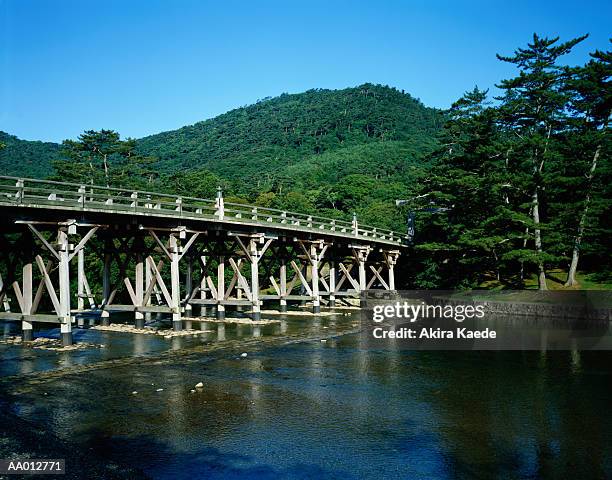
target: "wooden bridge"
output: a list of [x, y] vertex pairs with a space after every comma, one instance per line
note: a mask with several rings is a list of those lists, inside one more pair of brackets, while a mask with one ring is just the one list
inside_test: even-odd
[[[213, 309], [218, 319], [225, 318], [226, 307], [248, 308], [253, 320], [260, 320], [262, 302], [277, 302], [282, 313], [290, 302], [309, 302], [315, 314], [320, 312], [321, 305], [333, 307], [371, 288], [395, 290], [394, 266], [408, 237], [392, 231], [360, 225], [356, 217], [349, 222], [242, 204], [225, 202], [220, 189], [214, 200], [76, 184], [0, 176], [0, 308], [0, 319], [21, 321], [24, 341], [32, 340], [34, 322], [59, 323], [64, 345], [72, 344], [72, 323], [82, 323], [83, 314], [98, 314], [103, 324], [109, 325], [111, 312], [134, 312], [136, 328], [142, 328], [152, 313], [171, 314], [174, 330], [191, 329], [193, 321], [206, 317], [208, 308]], [[76, 298], [76, 309], [71, 307]]]

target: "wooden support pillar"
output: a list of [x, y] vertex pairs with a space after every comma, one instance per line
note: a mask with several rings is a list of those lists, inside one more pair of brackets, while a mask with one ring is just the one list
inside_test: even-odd
[[388, 288], [391, 292], [396, 290], [395, 284], [394, 267], [396, 264], [401, 251], [397, 250], [393, 250], [391, 251], [383, 251], [383, 253], [388, 270]]
[[[308, 265], [304, 263], [303, 267], [302, 265], [299, 266], [302, 278], [307, 279], [308, 277]], [[305, 284], [302, 280], [300, 284], [300, 288], [299, 292], [300, 296], [305, 296], [307, 292], [307, 289]], [[300, 305], [304, 305], [305, 304], [305, 300], [300, 300]]]
[[[322, 259], [329, 245], [326, 245], [323, 240], [310, 241], [308, 247], [306, 247], [303, 241], [299, 241], [300, 246], [302, 247], [310, 264], [311, 276], [311, 285], [310, 292], [313, 303], [313, 313], [318, 314], [320, 313], [321, 298], [320, 291], [320, 273], [319, 271]], [[305, 274], [303, 278], [307, 278]]]
[[[186, 272], [185, 285], [186, 294], [185, 317], [192, 318], [192, 305], [188, 302], [191, 297], [193, 288], [193, 262], [191, 256], [187, 256]], [[192, 320], [185, 320], [185, 330], [192, 330]]]
[[311, 275], [312, 288], [313, 306], [313, 314], [320, 314], [320, 302], [319, 275], [320, 252], [316, 244], [312, 243], [310, 247]]
[[[144, 299], [144, 276], [145, 264], [143, 252], [138, 252], [136, 256], [135, 275], [135, 291], [134, 291], [136, 299], [137, 307], [142, 307]], [[144, 328], [145, 324], [145, 317], [143, 313], [139, 311], [135, 311], [135, 326], [138, 330]]]
[[[152, 281], [153, 277], [151, 269], [148, 262], [144, 260], [144, 268], [145, 284], [148, 289]], [[146, 323], [151, 321], [151, 312], [146, 312], [144, 318]], [[151, 296], [150, 294], [144, 306], [151, 305]]]
[[335, 294], [336, 288], [336, 263], [333, 258], [329, 263], [329, 307], [336, 307], [336, 298]]
[[[238, 300], [242, 300], [243, 298], [244, 293], [243, 289], [240, 285], [236, 285], [235, 287], [236, 293], [236, 297]], [[238, 305], [235, 307], [237, 311], [243, 311], [243, 309], [242, 305]]]
[[355, 259], [358, 264], [358, 276], [359, 288], [360, 292], [366, 290], [367, 286], [366, 267], [366, 262], [370, 252], [370, 247], [364, 247], [360, 246], [358, 247], [354, 247]]
[[77, 292], [78, 296], [77, 301], [77, 308], [80, 312], [84, 310], [84, 305], [85, 290], [84, 286], [85, 282], [84, 251], [84, 247], [78, 251], [77, 256]]
[[[84, 252], [84, 247], [78, 251], [77, 256], [77, 309], [79, 312], [83, 312], [85, 303], [84, 305], [85, 287], [84, 289], [85, 281]], [[81, 315], [78, 319], [78, 327], [81, 328], [84, 326], [84, 321]]]
[[360, 292], [365, 290], [366, 288], [366, 276], [365, 263], [365, 259], [359, 258], [358, 259], [358, 264], [359, 284]]
[[286, 259], [281, 257], [280, 272], [279, 271], [280, 279], [280, 312], [287, 312], [287, 298], [286, 300], [287, 292], [287, 270]]
[[260, 320], [261, 316], [260, 288], [259, 283], [259, 262], [274, 239], [275, 238], [267, 238], [263, 235], [257, 234], [249, 237], [248, 243], [244, 243], [239, 236], [235, 237], [242, 250], [249, 260], [251, 268], [251, 279], [250, 292], [246, 281], [240, 275], [234, 261], [232, 265], [241, 282], [246, 294], [250, 297], [252, 309], [252, 320]]
[[[358, 265], [358, 289], [361, 296], [367, 289], [366, 264], [371, 248], [370, 246], [354, 246], [353, 248], [355, 260], [357, 261]], [[363, 295], [361, 302], [363, 307]]]
[[173, 329], [179, 332], [182, 328], [180, 305], [180, 285], [179, 266], [180, 254], [178, 246], [178, 242], [176, 237], [173, 233], [169, 238], [169, 249], [171, 264], [171, 301]]
[[[32, 291], [33, 284], [32, 283], [32, 264], [31, 257], [32, 251], [27, 252], [28, 257], [22, 271], [23, 273], [23, 306], [22, 313], [27, 315], [31, 314], [33, 300]], [[33, 326], [31, 321], [22, 320], [23, 341], [33, 341]]]
[[261, 320], [261, 313], [259, 295], [259, 265], [260, 253], [257, 247], [257, 240], [251, 237], [249, 244], [249, 251], [251, 259], [251, 282], [252, 320]]
[[101, 320], [101, 324], [104, 326], [110, 325], [110, 312], [104, 309], [108, 304], [110, 299], [111, 285], [111, 265], [112, 257], [110, 249], [114, 244], [109, 238], [105, 242], [104, 256], [103, 275], [102, 279], [103, 287]]
[[[200, 283], [200, 299], [205, 300], [207, 296], [207, 274], [208, 276], [207, 269], [207, 257], [203, 255], [200, 258], [201, 265], [200, 270], [201, 274]], [[205, 317], [207, 314], [207, 308], [203, 303], [200, 308], [199, 315]]]
[[225, 292], [225, 258], [222, 254], [219, 258], [217, 270], [217, 298], [216, 296], [217, 304], [217, 319], [221, 320], [225, 319], [225, 305], [219, 303], [224, 300]]
[[61, 337], [63, 346], [72, 345], [72, 326], [71, 319], [70, 296], [69, 253], [69, 246], [67, 233], [63, 230], [59, 230], [58, 235], [59, 274], [59, 303], [60, 309], [59, 313]]

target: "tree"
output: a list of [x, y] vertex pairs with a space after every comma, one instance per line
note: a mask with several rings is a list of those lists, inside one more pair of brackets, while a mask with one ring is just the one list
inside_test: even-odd
[[71, 181], [96, 185], [104, 184], [108, 187], [138, 187], [152, 183], [155, 174], [151, 167], [155, 159], [138, 154], [135, 150], [136, 144], [133, 139], [120, 140], [120, 134], [112, 130], [103, 130], [99, 131], [89, 130], [80, 135], [77, 141], [65, 140], [62, 144], [62, 158], [53, 162], [55, 174], [51, 178], [66, 181]]
[[538, 285], [540, 290], [547, 290], [545, 267], [546, 260], [551, 258], [544, 253], [542, 234], [542, 193], [545, 186], [545, 164], [550, 155], [551, 145], [557, 135], [565, 126], [566, 107], [568, 99], [563, 89], [561, 69], [557, 62], [560, 57], [570, 52], [575, 45], [585, 39], [587, 35], [558, 44], [559, 38], [541, 38], [535, 33], [531, 44], [515, 51], [513, 56], [497, 55], [498, 59], [515, 65], [519, 70], [519, 75], [513, 78], [504, 80], [497, 86], [505, 92], [499, 99], [502, 103], [500, 110], [503, 125], [515, 139], [513, 149], [514, 154], [519, 156], [524, 168], [531, 171], [530, 185], [531, 197], [530, 208], [532, 217], [538, 276]]
[[169, 192], [181, 195], [206, 199], [211, 199], [215, 198], [218, 187], [224, 188], [226, 184], [221, 178], [206, 169], [195, 169], [197, 170], [179, 171], [162, 180], [163, 188]]
[[580, 203], [580, 210], [577, 214], [578, 220], [573, 241], [572, 256], [565, 286], [572, 286], [576, 284], [576, 276], [582, 243], [586, 232], [589, 211], [596, 188], [595, 178], [602, 151], [608, 146], [607, 141], [609, 134], [609, 123], [612, 107], [612, 91], [610, 79], [612, 75], [612, 51], [605, 52], [597, 51], [590, 54], [592, 58], [585, 66], [567, 69], [568, 79], [566, 88], [571, 96], [570, 107], [575, 117], [573, 123], [573, 134], [581, 140], [574, 146], [574, 157], [579, 157], [590, 154], [590, 160], [580, 174], [583, 199]]
[[494, 271], [500, 282], [503, 256], [511, 250], [515, 240], [520, 237], [520, 219], [512, 212], [508, 187], [512, 185], [506, 165], [507, 149], [497, 125], [497, 111], [487, 103], [487, 91], [480, 90], [476, 87], [454, 103], [448, 113], [449, 119], [440, 138], [441, 147], [433, 154], [435, 164], [411, 207], [419, 213], [417, 219], [424, 229], [418, 248], [421, 252], [429, 252], [432, 256], [426, 271], [433, 271], [433, 262], [441, 262], [436, 272], [449, 272], [444, 277], [451, 282], [448, 286], [460, 284], [464, 286], [476, 286], [483, 281], [488, 271]]

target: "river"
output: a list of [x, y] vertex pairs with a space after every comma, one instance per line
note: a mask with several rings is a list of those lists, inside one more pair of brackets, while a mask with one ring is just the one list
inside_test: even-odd
[[[75, 338], [105, 347], [67, 352], [42, 351], [1, 344], [0, 387], [5, 412], [38, 427], [66, 448], [136, 477], [159, 479], [228, 478], [340, 478], [493, 479], [524, 478], [612, 478], [612, 353], [606, 352], [478, 352], [410, 351], [368, 347], [356, 331], [358, 315], [299, 319], [254, 330], [249, 326], [228, 326], [219, 338], [216, 331], [196, 337], [165, 339], [159, 336], [80, 330]], [[205, 387], [191, 392], [199, 381]]]

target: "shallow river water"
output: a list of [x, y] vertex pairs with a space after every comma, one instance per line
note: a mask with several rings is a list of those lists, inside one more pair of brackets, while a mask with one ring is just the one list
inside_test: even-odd
[[[135, 469], [154, 479], [235, 478], [438, 478], [442, 479], [573, 478], [612, 478], [612, 355], [608, 352], [416, 352], [388, 349], [370, 350], [355, 331], [357, 316], [301, 318], [254, 331], [250, 326], [228, 326], [219, 339], [216, 329], [204, 336], [168, 339], [156, 336], [81, 330], [76, 338], [106, 347], [63, 353], [0, 345], [2, 383], [0, 389], [7, 407], [19, 417], [41, 426], [64, 442], [99, 459]], [[205, 388], [190, 392], [200, 380]]]

